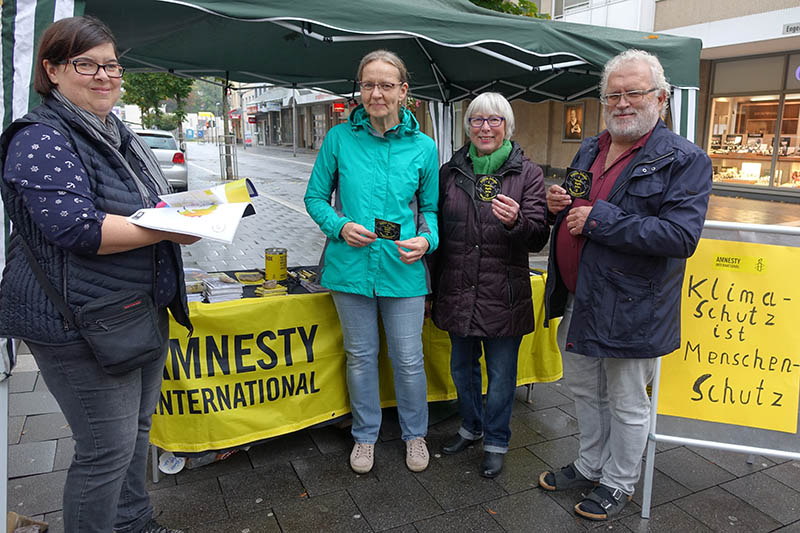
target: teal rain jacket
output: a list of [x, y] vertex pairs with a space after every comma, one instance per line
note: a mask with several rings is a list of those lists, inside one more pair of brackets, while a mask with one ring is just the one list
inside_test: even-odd
[[[401, 122], [382, 136], [373, 129], [363, 106], [358, 106], [351, 114], [348, 123], [337, 125], [328, 132], [314, 166], [304, 199], [307, 211], [328, 238], [321, 262], [322, 270], [321, 284], [332, 290], [369, 296], [410, 297], [430, 294], [430, 277], [425, 258], [410, 265], [401, 262], [397, 245], [391, 240], [380, 238], [364, 248], [350, 247], [340, 235], [343, 225], [353, 221], [374, 232], [376, 218], [400, 224], [400, 241], [422, 235], [429, 242], [428, 255], [438, 246], [437, 210], [438, 206], [438, 156], [434, 141], [420, 131], [415, 117], [405, 107], [401, 108]], [[333, 206], [330, 200], [336, 192]]]

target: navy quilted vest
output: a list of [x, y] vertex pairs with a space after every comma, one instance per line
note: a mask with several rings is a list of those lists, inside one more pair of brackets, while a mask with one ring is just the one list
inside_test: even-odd
[[[6, 211], [13, 224], [6, 264], [0, 284], [0, 334], [47, 344], [60, 344], [81, 340], [80, 335], [68, 325], [41, 288], [28, 264], [19, 241], [25, 238], [50, 280], [73, 310], [90, 301], [119, 289], [140, 289], [153, 296], [155, 277], [155, 245], [108, 255], [78, 255], [49, 244], [27, 214], [20, 195], [4, 181], [0, 179], [0, 189]], [[140, 208], [155, 206], [154, 198], [143, 199], [132, 179], [125, 177], [127, 173], [106, 147], [97, 145], [69, 111], [49, 98], [43, 104], [12, 124], [0, 138], [0, 162], [4, 164], [10, 140], [17, 131], [34, 122], [48, 125], [63, 135], [72, 145], [86, 169], [96, 200], [96, 208], [107, 213], [128, 216]], [[172, 248], [179, 274], [176, 295], [169, 307], [178, 322], [190, 329], [183, 281], [180, 248], [176, 243]], [[124, 154], [131, 136], [123, 129], [122, 149]], [[136, 164], [131, 164], [141, 178], [144, 174]], [[119, 120], [110, 114], [107, 120]]]

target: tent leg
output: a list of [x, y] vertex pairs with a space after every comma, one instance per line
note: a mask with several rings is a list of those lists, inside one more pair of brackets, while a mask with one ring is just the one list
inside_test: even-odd
[[292, 117], [293, 125], [292, 123], [293, 131], [293, 156], [296, 157], [297, 153], [297, 90], [293, 88], [292, 93]]
[[[8, 443], [8, 410], [9, 390], [8, 379], [4, 379], [0, 384], [0, 438], [2, 438], [4, 443]], [[8, 509], [7, 494], [8, 466], [7, 462], [8, 456], [8, 447], [5, 445], [0, 448], [0, 477], [3, 481], [0, 490], [0, 509], [4, 510]], [[4, 515], [0, 520], [0, 533], [6, 533], [7, 527], [7, 521]]]
[[527, 403], [532, 403], [532, 396], [534, 383], [530, 383], [526, 385], [527, 389], [526, 400]]
[[151, 444], [151, 459], [152, 477], [152, 481], [154, 484], [159, 482], [158, 456], [158, 447]]
[[657, 407], [660, 376], [661, 359], [659, 357], [656, 362], [656, 366], [652, 382], [651, 402], [650, 413], [650, 425], [645, 463], [642, 509], [641, 517], [645, 519], [650, 519], [650, 511], [653, 485], [654, 471], [654, 465], [656, 446]]

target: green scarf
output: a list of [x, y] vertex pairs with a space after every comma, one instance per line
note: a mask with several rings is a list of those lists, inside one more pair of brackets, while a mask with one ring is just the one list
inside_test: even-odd
[[493, 174], [505, 163], [512, 149], [512, 143], [506, 138], [500, 147], [489, 155], [483, 156], [478, 155], [474, 144], [470, 143], [469, 150], [469, 154], [473, 164], [473, 169], [476, 176], [479, 175]]

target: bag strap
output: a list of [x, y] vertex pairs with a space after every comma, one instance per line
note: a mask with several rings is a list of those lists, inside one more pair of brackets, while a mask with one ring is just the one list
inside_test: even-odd
[[25, 239], [20, 236], [19, 239], [23, 246], [23, 250], [35, 276], [36, 277], [45, 293], [71, 326], [77, 330], [78, 328], [74, 314], [67, 304], [65, 300], [57, 291], [48, 278], [46, 274], [36, 260], [31, 249]]

